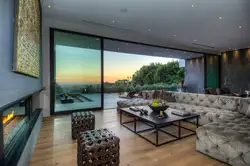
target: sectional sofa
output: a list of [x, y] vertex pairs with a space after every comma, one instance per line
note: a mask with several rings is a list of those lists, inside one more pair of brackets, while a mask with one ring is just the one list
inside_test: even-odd
[[250, 98], [243, 98], [228, 96], [201, 94], [163, 91], [143, 91], [140, 98], [136, 98], [120, 101], [117, 102], [117, 109], [125, 107], [144, 105], [150, 104], [154, 98], [159, 98], [168, 101], [169, 107], [172, 108], [196, 113], [200, 115], [199, 123], [200, 127], [196, 131], [197, 138], [196, 141], [196, 149], [201, 152], [214, 158], [234, 166], [250, 166]]

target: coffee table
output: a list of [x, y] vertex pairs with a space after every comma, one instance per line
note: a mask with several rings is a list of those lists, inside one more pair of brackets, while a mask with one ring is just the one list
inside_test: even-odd
[[[140, 112], [136, 112], [131, 110], [128, 108], [121, 108], [120, 111], [120, 124], [128, 129], [157, 147], [171, 142], [176, 141], [189, 136], [194, 135], [196, 134], [195, 130], [194, 130], [181, 126], [181, 121], [189, 122], [187, 121], [189, 120], [196, 120], [196, 124], [195, 124], [198, 129], [199, 125], [199, 116], [200, 115], [191, 113], [189, 116], [184, 116], [186, 117], [178, 116], [170, 113], [175, 109], [173, 109], [169, 108], [165, 111], [168, 116], [165, 118], [160, 119], [156, 117], [157, 114], [151, 110], [148, 106], [138, 106], [138, 108], [143, 108], [147, 110], [148, 110], [148, 115], [140, 115]], [[167, 134], [173, 137], [174, 139], [160, 143], [159, 142], [159, 131], [165, 134]], [[162, 128], [169, 126], [173, 126], [177, 126], [178, 130], [178, 135], [174, 135], [174, 134], [167, 131], [162, 130]], [[155, 134], [156, 135], [155, 139], [155, 142], [154, 142], [139, 133], [148, 132], [152, 130]], [[137, 130], [137, 122], [140, 122], [148, 126], [149, 128], [141, 130]], [[182, 136], [181, 132], [181, 128], [189, 131], [191, 133], [186, 135]], [[132, 118], [134, 119], [132, 120], [124, 122], [123, 121], [122, 116], [126, 116]], [[132, 129], [126, 125], [130, 123], [134, 123], [133, 129]]]

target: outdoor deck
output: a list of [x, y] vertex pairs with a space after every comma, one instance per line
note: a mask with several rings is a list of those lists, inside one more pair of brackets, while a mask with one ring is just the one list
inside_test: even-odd
[[[73, 103], [61, 104], [60, 100], [56, 100], [55, 105], [55, 112], [59, 112], [71, 110], [84, 109], [99, 107], [101, 107], [101, 94], [99, 93], [95, 93], [93, 94], [80, 94], [80, 97], [82, 98], [74, 98], [75, 102]], [[116, 103], [120, 100], [126, 100], [122, 98], [119, 98], [119, 94], [117, 93], [105, 93], [104, 96], [104, 109], [108, 109], [115, 108], [117, 107]]]

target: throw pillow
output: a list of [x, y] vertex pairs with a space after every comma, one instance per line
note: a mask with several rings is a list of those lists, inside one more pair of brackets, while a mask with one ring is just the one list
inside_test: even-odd
[[142, 91], [142, 93], [141, 94], [143, 99], [147, 99], [147, 91]]
[[173, 93], [166, 91], [162, 91], [161, 95], [161, 99], [165, 100], [169, 102], [176, 102], [176, 100], [174, 96], [173, 97]]
[[248, 108], [246, 114], [247, 117], [250, 118], [250, 105], [248, 103]]
[[244, 114], [248, 117], [250, 117], [250, 103], [248, 103], [248, 101], [241, 100], [240, 104], [237, 110], [239, 112]]
[[153, 96], [155, 91], [153, 90], [149, 91], [147, 93], [147, 99], [151, 100], [152, 98], [153, 100]]
[[153, 95], [153, 98], [156, 99], [161, 98], [161, 92], [163, 91], [159, 90], [156, 90]]

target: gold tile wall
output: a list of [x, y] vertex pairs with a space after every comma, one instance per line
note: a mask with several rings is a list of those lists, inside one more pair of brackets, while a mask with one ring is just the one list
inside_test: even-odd
[[39, 0], [19, 0], [19, 5], [17, 6], [15, 20], [16, 21], [15, 28], [15, 45], [14, 70], [18, 72], [22, 73], [36, 77], [39, 77], [40, 73], [40, 15]]

